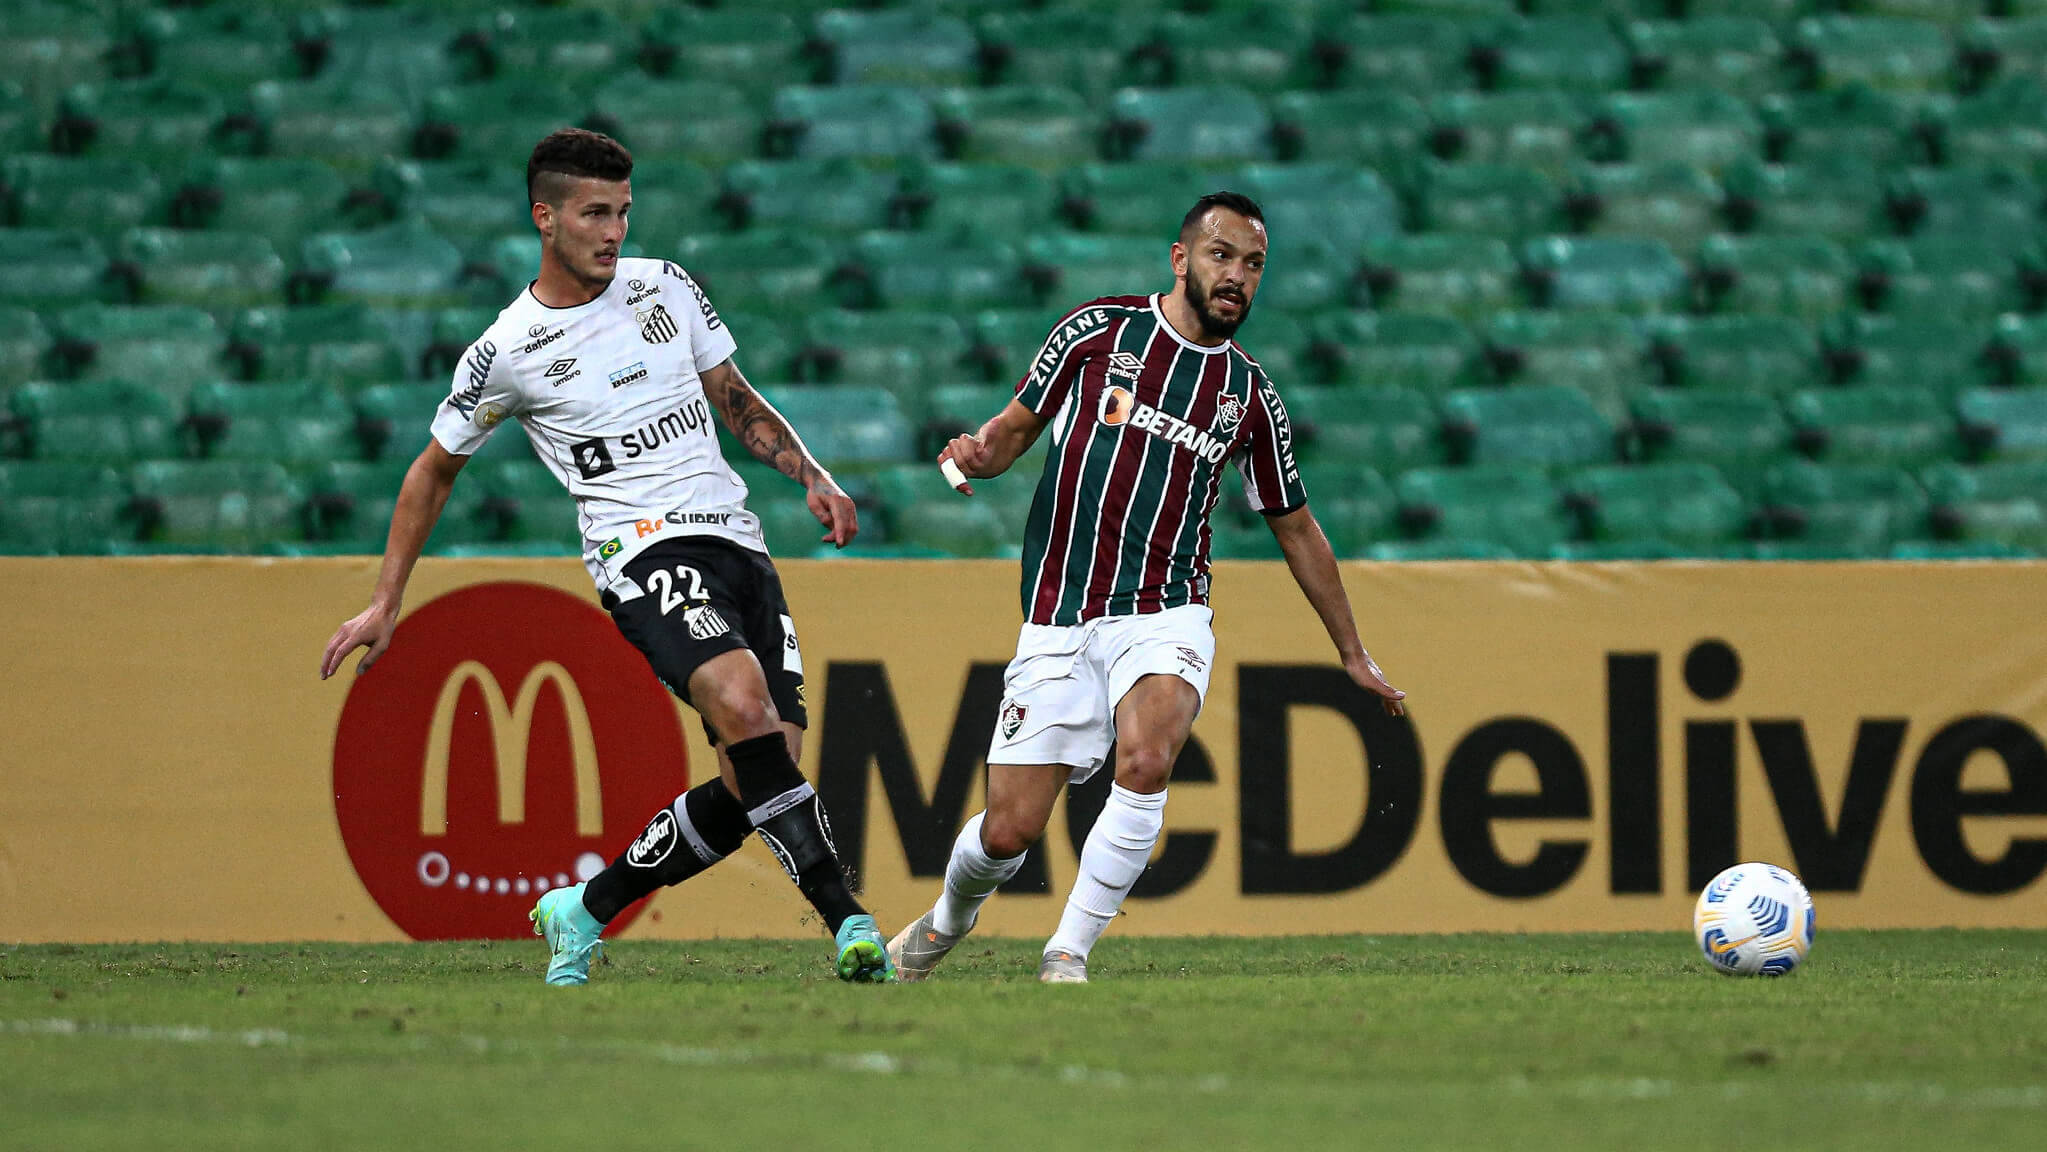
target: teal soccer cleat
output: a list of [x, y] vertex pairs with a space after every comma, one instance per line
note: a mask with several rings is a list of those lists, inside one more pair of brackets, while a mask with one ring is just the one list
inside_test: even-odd
[[591, 961], [602, 955], [601, 925], [590, 915], [581, 899], [585, 885], [580, 883], [571, 887], [555, 889], [544, 894], [529, 914], [536, 935], [544, 937], [551, 951], [551, 959], [546, 974], [546, 984], [573, 986], [587, 984]]
[[837, 953], [836, 970], [843, 981], [875, 983], [895, 982], [896, 974], [887, 952], [885, 943], [872, 916], [863, 914], [847, 918], [836, 935]]

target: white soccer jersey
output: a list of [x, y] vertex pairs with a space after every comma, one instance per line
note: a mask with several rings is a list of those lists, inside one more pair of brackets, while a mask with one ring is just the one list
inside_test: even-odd
[[725, 461], [700, 376], [734, 354], [735, 342], [700, 287], [671, 261], [622, 257], [613, 281], [596, 299], [576, 307], [552, 309], [525, 289], [470, 348], [455, 369], [451, 394], [434, 419], [431, 433], [450, 454], [473, 455], [507, 417], [522, 424], [538, 456], [574, 496], [587, 566], [598, 587], [630, 600], [642, 592], [621, 574], [627, 561], [658, 540], [680, 535], [711, 535], [765, 553], [758, 519], [743, 506], [748, 489]]

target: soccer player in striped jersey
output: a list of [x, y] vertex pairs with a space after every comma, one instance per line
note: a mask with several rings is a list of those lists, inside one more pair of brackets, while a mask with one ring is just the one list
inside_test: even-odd
[[988, 809], [970, 819], [956, 840], [937, 905], [889, 942], [899, 979], [923, 979], [972, 927], [984, 900], [1016, 871], [1043, 831], [1061, 787], [1090, 778], [1115, 744], [1115, 784], [1081, 854], [1080, 874], [1042, 959], [1039, 978], [1047, 982], [1085, 982], [1087, 957], [1146, 865], [1161, 832], [1168, 777], [1205, 697], [1214, 649], [1209, 592], [1210, 521], [1229, 460], [1237, 462], [1249, 500], [1267, 519], [1296, 581], [1322, 622], [1350, 678], [1399, 716], [1405, 694], [1390, 685], [1359, 639], [1330, 545], [1307, 506], [1284, 404], [1262, 369], [1232, 338], [1251, 310], [1265, 266], [1268, 240], [1259, 206], [1240, 193], [1220, 192], [1202, 197], [1186, 215], [1170, 254], [1176, 282], [1169, 293], [1098, 298], [1057, 323], [1008, 404], [975, 434], [956, 437], [941, 454], [970, 478], [1000, 476], [1051, 426], [1053, 441], [1030, 513], [1022, 559], [1023, 626], [988, 755]]

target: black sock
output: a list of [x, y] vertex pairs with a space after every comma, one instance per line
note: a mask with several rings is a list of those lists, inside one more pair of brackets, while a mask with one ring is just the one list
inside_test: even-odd
[[603, 871], [586, 883], [583, 899], [586, 910], [600, 922], [607, 923], [629, 905], [660, 888], [684, 882], [739, 848], [752, 829], [745, 810], [716, 777], [677, 797], [672, 805], [656, 813], [636, 840]]
[[775, 733], [728, 745], [725, 750], [733, 765], [743, 807], [752, 824], [835, 936], [845, 919], [865, 912], [852, 894], [831, 842], [828, 822], [810, 784], [801, 775], [781, 734]]

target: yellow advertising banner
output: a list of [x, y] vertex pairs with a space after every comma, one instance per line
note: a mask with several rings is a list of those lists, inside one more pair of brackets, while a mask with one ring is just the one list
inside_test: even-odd
[[[1813, 891], [1821, 923], [1843, 926], [2047, 926], [2047, 564], [1348, 564], [1343, 574], [1369, 647], [1410, 700], [1407, 720], [1387, 719], [1348, 680], [1283, 566], [1223, 563], [1214, 581], [1218, 649], [1208, 699], [1171, 786], [1166, 835], [1115, 931], [1166, 934], [1676, 929], [1687, 925], [1698, 887], [1727, 864], [1758, 858], [1793, 868]], [[369, 675], [317, 679], [321, 646], [373, 584], [375, 560], [2, 559], [0, 611], [9, 647], [0, 684], [0, 934], [22, 941], [387, 939], [520, 935], [536, 893], [586, 874], [627, 847], [656, 809], [716, 768], [700, 728], [617, 633], [575, 561], [423, 561], [391, 653]], [[958, 826], [981, 805], [983, 761], [1019, 619], [1013, 562], [846, 561], [783, 562], [811, 710], [803, 760], [874, 911], [891, 928], [929, 907]], [[771, 855], [757, 845], [628, 914], [627, 937], [787, 936], [819, 931]], [[983, 932], [1043, 935], [1055, 925], [1081, 842], [1106, 793], [1107, 775], [1068, 793], [1032, 863], [985, 910]]]

